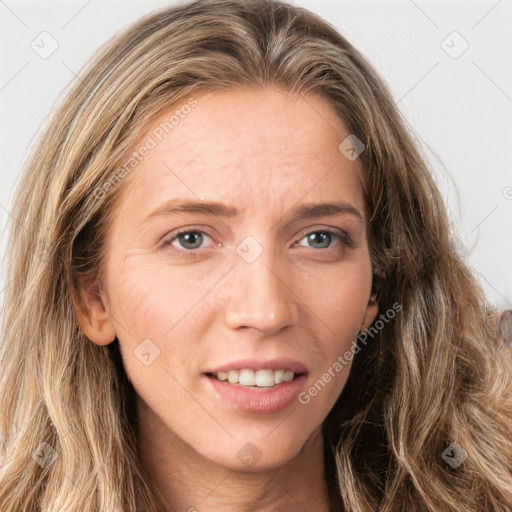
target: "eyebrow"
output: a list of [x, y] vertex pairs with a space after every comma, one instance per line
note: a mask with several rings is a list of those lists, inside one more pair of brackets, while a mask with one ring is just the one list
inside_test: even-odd
[[[165, 202], [146, 217], [145, 222], [154, 217], [184, 213], [191, 213], [216, 216], [226, 218], [232, 218], [237, 216], [241, 213], [237, 208], [213, 201], [208, 202], [202, 201], [173, 199]], [[342, 202], [324, 202], [322, 203], [308, 203], [295, 206], [285, 217], [285, 223], [317, 217], [343, 215], [348, 214], [354, 216], [363, 226], [365, 222], [364, 214], [356, 207], [350, 203]]]

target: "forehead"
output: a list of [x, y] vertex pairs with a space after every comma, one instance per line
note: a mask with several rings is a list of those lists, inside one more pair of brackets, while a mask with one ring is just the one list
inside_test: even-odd
[[180, 108], [191, 103], [185, 99], [172, 106], [152, 121], [143, 139], [152, 141], [154, 145], [135, 168], [121, 201], [121, 208], [133, 209], [134, 203], [145, 211], [171, 198], [210, 199], [237, 205], [238, 210], [261, 213], [262, 205], [284, 206], [299, 200], [337, 199], [349, 200], [363, 210], [364, 206], [358, 162], [349, 160], [337, 149], [348, 133], [333, 109], [323, 97], [315, 94], [290, 96], [287, 92], [270, 87], [262, 90], [240, 89], [210, 92], [192, 96], [196, 102], [193, 108]]

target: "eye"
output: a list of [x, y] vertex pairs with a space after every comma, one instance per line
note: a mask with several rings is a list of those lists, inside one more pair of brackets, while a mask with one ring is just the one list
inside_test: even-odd
[[[348, 247], [352, 246], [352, 242], [348, 234], [341, 230], [336, 230], [326, 228], [302, 233], [302, 238], [294, 242], [294, 246], [300, 245], [302, 246], [306, 245], [315, 249], [328, 249], [339, 245]], [[203, 231], [196, 229], [184, 229], [177, 232], [173, 236], [163, 243], [164, 246], [170, 246], [179, 253], [187, 253], [187, 255], [198, 256], [201, 248], [204, 248], [205, 239], [212, 239], [209, 235]], [[333, 247], [333, 237], [337, 242]], [[306, 240], [305, 244], [299, 242]]]
[[201, 244], [204, 242], [205, 238], [211, 238], [209, 235], [202, 231], [198, 230], [182, 230], [175, 233], [173, 237], [167, 241], [163, 242], [165, 246], [171, 246], [175, 247], [179, 250], [182, 249], [186, 249], [186, 252], [193, 252], [198, 249], [201, 248]]
[[[321, 249], [327, 249], [332, 247], [332, 241], [333, 237], [342, 243], [342, 245], [351, 246], [352, 244], [351, 240], [345, 232], [331, 229], [320, 229], [322, 230], [311, 231], [303, 234], [302, 240], [306, 239], [306, 243], [310, 247]], [[305, 245], [300, 243], [297, 245]]]

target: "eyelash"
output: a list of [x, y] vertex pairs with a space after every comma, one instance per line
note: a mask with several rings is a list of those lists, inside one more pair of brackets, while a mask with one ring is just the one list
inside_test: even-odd
[[[302, 232], [299, 238], [293, 243], [303, 240], [303, 238], [315, 233], [326, 233], [335, 236], [340, 240], [341, 244], [347, 247], [353, 247], [354, 243], [347, 233], [341, 230], [336, 230], [332, 228], [322, 228], [303, 232]], [[177, 249], [171, 244], [181, 235], [192, 233], [206, 235], [211, 238], [213, 238], [205, 232], [199, 229], [185, 228], [177, 231], [171, 239], [163, 243], [164, 247], [168, 246], [174, 251], [188, 255], [193, 257], [198, 256], [201, 249], [185, 250], [187, 249]], [[328, 247], [323, 249], [318, 249], [319, 251], [331, 249], [334, 247]]]

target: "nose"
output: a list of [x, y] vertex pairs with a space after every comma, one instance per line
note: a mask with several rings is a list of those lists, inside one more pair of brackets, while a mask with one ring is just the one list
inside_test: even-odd
[[264, 251], [256, 261], [249, 263], [238, 257], [233, 267], [231, 276], [232, 282], [226, 305], [225, 318], [226, 325], [234, 330], [240, 327], [252, 327], [268, 335], [275, 334], [285, 327], [296, 324], [299, 316], [298, 298], [294, 293], [290, 275], [282, 266], [277, 269], [269, 251]]

